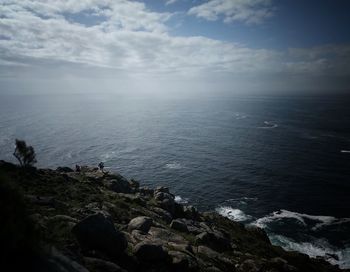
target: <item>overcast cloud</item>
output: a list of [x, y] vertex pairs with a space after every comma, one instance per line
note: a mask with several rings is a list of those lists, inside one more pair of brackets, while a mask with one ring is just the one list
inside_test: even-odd
[[[174, 12], [157, 12], [150, 9], [143, 3], [135, 1], [113, 0], [83, 0], [79, 1], [47, 0], [4, 0], [0, 7], [0, 83], [2, 92], [10, 92], [17, 89], [25, 90], [26, 83], [32, 90], [44, 83], [49, 84], [57, 91], [62, 87], [62, 79], [66, 80], [73, 91], [80, 91], [88, 86], [91, 88], [94, 84], [81, 84], [94, 78], [96, 86], [108, 86], [108, 92], [120, 84], [128, 90], [148, 87], [166, 92], [167, 89], [185, 88], [212, 88], [226, 90], [260, 89], [276, 88], [283, 89], [283, 82], [288, 82], [284, 89], [301, 88], [302, 84], [308, 88], [325, 87], [313, 85], [316, 77], [348, 77], [350, 73], [350, 46], [331, 44], [308, 48], [288, 48], [279, 50], [263, 48], [251, 48], [241, 43], [224, 41], [202, 36], [192, 36], [170, 35], [172, 25], [168, 22], [177, 16]], [[201, 20], [222, 20], [227, 24], [233, 24], [238, 21], [245, 24], [262, 24], [274, 14], [273, 2], [266, 0], [233, 1], [223, 0], [213, 0], [192, 7], [185, 13]], [[297, 78], [300, 85], [291, 86], [290, 78]], [[163, 2], [171, 5], [176, 1]], [[136, 78], [141, 84], [135, 84]]]

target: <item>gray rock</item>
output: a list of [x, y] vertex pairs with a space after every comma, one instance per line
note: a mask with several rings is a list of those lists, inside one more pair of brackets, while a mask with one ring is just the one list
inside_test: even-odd
[[196, 250], [198, 251], [196, 252], [207, 256], [210, 258], [216, 258], [220, 256], [220, 253], [217, 252], [208, 247], [204, 246], [198, 246]]
[[144, 216], [140, 216], [135, 218], [134, 218], [129, 222], [128, 226], [128, 230], [130, 231], [135, 230], [139, 230], [145, 233], [148, 233], [149, 230], [152, 225], [153, 222], [152, 218]]
[[184, 206], [183, 209], [184, 217], [188, 219], [198, 220], [197, 219], [199, 218], [199, 214], [196, 208], [192, 206], [188, 205], [190, 206]]
[[175, 230], [177, 230], [183, 232], [188, 232], [188, 229], [186, 224], [182, 221], [178, 219], [175, 219], [174, 221], [173, 219], [170, 225], [171, 228]]
[[78, 223], [79, 221], [78, 219], [65, 215], [56, 215], [49, 218], [50, 221], [66, 221], [74, 223]]
[[269, 244], [270, 244], [270, 240], [269, 240], [268, 236], [264, 230], [260, 228], [255, 226], [249, 225], [250, 226], [245, 226], [246, 230], [250, 232], [253, 235], [259, 239], [263, 240], [264, 241]]
[[56, 171], [64, 173], [67, 173], [74, 172], [74, 170], [68, 167], [58, 167], [57, 166]]
[[217, 251], [221, 252], [226, 251], [231, 249], [231, 244], [229, 239], [226, 239], [222, 234], [221, 236], [219, 232], [204, 232], [202, 233], [197, 235], [195, 241], [197, 245], [205, 245]]
[[159, 228], [151, 227], [149, 234], [152, 238], [152, 239], [157, 240], [163, 241], [163, 243], [174, 242], [172, 243], [183, 244], [188, 244], [188, 241], [182, 236], [173, 232], [168, 230]]
[[278, 257], [276, 257], [269, 260], [269, 262], [270, 266], [277, 269], [277, 270], [287, 272], [294, 272], [299, 270], [293, 266], [289, 265], [287, 261], [285, 259]]
[[89, 272], [86, 268], [77, 262], [64, 255], [59, 251], [55, 248], [54, 247], [50, 249], [50, 254], [47, 258], [45, 266], [39, 271], [46, 271], [65, 272]]
[[159, 192], [155, 191], [154, 197], [160, 207], [166, 210], [172, 214], [174, 213], [175, 209], [175, 203], [174, 196], [168, 193], [164, 192]]
[[169, 251], [168, 253], [172, 259], [172, 265], [171, 263], [172, 269], [172, 270], [179, 271], [187, 271], [189, 270], [190, 262], [190, 257], [186, 254], [182, 252], [176, 251]]
[[288, 263], [287, 261], [282, 258], [278, 257], [274, 257], [276, 258], [273, 258], [269, 260], [270, 264], [278, 266], [283, 266], [283, 265]]
[[174, 199], [174, 197], [168, 193], [164, 192], [156, 192], [155, 190], [154, 196], [155, 200], [160, 201], [162, 201], [166, 199]]
[[142, 187], [140, 188], [139, 189], [139, 193], [144, 196], [151, 197], [153, 197], [154, 193], [154, 190], [147, 187]]
[[157, 262], [165, 260], [168, 256], [167, 252], [164, 249], [160, 244], [145, 242], [140, 242], [134, 247], [133, 251], [135, 255], [140, 262], [148, 262], [146, 263], [153, 262]]
[[116, 230], [112, 222], [102, 214], [98, 213], [87, 217], [81, 221], [73, 227], [72, 232], [75, 236], [83, 249], [92, 250], [97, 250], [102, 252], [106, 254], [111, 257], [115, 257], [120, 255], [127, 247], [127, 241], [123, 233]]
[[159, 203], [160, 207], [166, 210], [172, 214], [174, 213], [175, 209], [175, 203], [173, 199], [165, 199], [163, 200]]
[[154, 191], [155, 194], [159, 192], [161, 192], [165, 193], [170, 194], [169, 189], [168, 187], [160, 186], [158, 186]]
[[251, 259], [248, 259], [243, 262], [243, 263], [239, 265], [238, 270], [238, 272], [259, 272], [260, 270], [260, 265], [255, 261]]
[[115, 179], [112, 179], [105, 181], [105, 186], [109, 189], [117, 193], [131, 193], [132, 191], [131, 186], [130, 188], [129, 182], [125, 179], [118, 179], [120, 180]]
[[104, 260], [95, 258], [85, 257], [84, 258], [85, 264], [88, 269], [92, 271], [101, 272], [125, 272], [127, 271], [123, 269], [114, 263]]
[[141, 184], [137, 181], [133, 179], [132, 179], [128, 181], [130, 187], [135, 191], [137, 191], [139, 189], [140, 185]]
[[167, 223], [170, 223], [172, 220], [172, 215], [167, 211], [161, 208], [157, 207], [151, 207], [150, 209], [158, 215], [159, 215], [159, 217]]

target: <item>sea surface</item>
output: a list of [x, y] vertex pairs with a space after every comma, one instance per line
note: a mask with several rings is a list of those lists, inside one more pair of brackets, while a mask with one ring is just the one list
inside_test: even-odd
[[344, 267], [350, 267], [350, 111], [349, 100], [339, 97], [314, 97], [262, 96], [169, 98], [152, 96], [130, 97], [115, 95], [50, 95], [4, 96], [0, 97], [0, 159], [13, 161], [14, 138], [24, 139], [35, 148], [39, 167], [73, 166], [80, 164], [96, 165], [102, 160], [109, 171], [117, 171], [129, 178], [136, 178], [144, 186], [168, 185], [176, 195], [176, 201], [194, 205], [201, 210], [213, 210], [233, 220], [262, 227], [267, 231], [272, 242], [289, 250], [296, 250], [314, 256], [325, 256], [331, 262]]

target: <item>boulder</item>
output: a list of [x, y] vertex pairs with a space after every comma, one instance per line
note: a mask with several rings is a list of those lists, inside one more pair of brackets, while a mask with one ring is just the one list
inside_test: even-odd
[[171, 242], [179, 244], [187, 245], [188, 243], [188, 241], [182, 236], [166, 229], [151, 227], [149, 234], [153, 240], [158, 240], [165, 244]]
[[172, 220], [172, 215], [167, 211], [161, 208], [157, 207], [150, 207], [151, 211], [155, 212], [159, 217], [167, 223], [170, 223]]
[[195, 243], [198, 245], [205, 245], [219, 252], [221, 252], [226, 251], [231, 249], [231, 245], [230, 240], [226, 238], [221, 234], [218, 232], [208, 232], [206, 231], [201, 233], [196, 236]]
[[156, 187], [156, 189], [154, 190], [154, 194], [157, 194], [155, 193], [161, 192], [165, 193], [170, 194], [169, 188], [167, 187], [161, 186], [160, 186]]
[[288, 263], [285, 259], [278, 257], [276, 257], [269, 260], [269, 264], [271, 267], [280, 271], [289, 272], [293, 272], [297, 271], [297, 268], [288, 264]]
[[258, 262], [252, 259], [248, 259], [239, 265], [237, 272], [257, 272], [262, 271], [260, 270], [261, 266]]
[[[54, 247], [50, 248], [49, 256], [47, 256], [45, 261], [41, 263], [36, 264], [35, 270], [32, 271], [45, 271], [74, 272], [89, 272], [86, 268], [74, 260], [64, 255], [59, 251], [55, 248]], [[26, 271], [31, 271], [29, 267], [25, 270]]]
[[153, 197], [154, 193], [154, 190], [147, 187], [142, 187], [140, 188], [139, 189], [139, 193], [144, 196], [151, 197]]
[[185, 224], [189, 232], [196, 235], [206, 231], [210, 232], [213, 230], [203, 222], [199, 222], [194, 220], [182, 218], [180, 218], [175, 220], [180, 221]]
[[172, 214], [174, 213], [175, 209], [175, 203], [174, 196], [168, 193], [159, 191], [155, 191], [154, 196], [155, 199], [160, 207], [166, 210]]
[[190, 257], [186, 254], [182, 252], [176, 251], [169, 251], [168, 253], [170, 256], [172, 260], [171, 267], [173, 271], [188, 271], [190, 267]]
[[139, 216], [139, 217], [134, 218], [129, 222], [128, 226], [128, 230], [130, 231], [135, 230], [139, 230], [145, 233], [148, 233], [149, 230], [152, 225], [153, 221], [150, 217], [143, 216]]
[[212, 249], [205, 246], [198, 246], [196, 250], [198, 254], [199, 253], [202, 254], [208, 257], [213, 259], [219, 257], [220, 255], [221, 254], [213, 250]]
[[170, 225], [171, 228], [175, 230], [177, 230], [183, 232], [188, 232], [188, 229], [186, 224], [182, 221], [178, 219], [175, 219], [174, 221], [173, 219]]
[[168, 254], [161, 245], [157, 243], [141, 242], [134, 247], [133, 251], [135, 255], [140, 262], [147, 262], [145, 263], [164, 261], [168, 256]]
[[129, 183], [126, 179], [118, 179], [120, 180], [114, 179], [110, 179], [105, 182], [105, 186], [112, 191], [116, 192], [117, 193], [123, 193], [127, 194], [132, 192], [132, 190]]
[[103, 272], [125, 272], [127, 271], [123, 269], [114, 263], [104, 260], [95, 258], [85, 257], [84, 256], [85, 265], [90, 271]]
[[184, 206], [183, 209], [184, 217], [188, 219], [192, 219], [195, 220], [199, 219], [199, 214], [196, 208], [190, 205], [188, 206]]
[[74, 172], [74, 170], [68, 167], [58, 167], [57, 166], [56, 171], [64, 173], [69, 173]]
[[133, 179], [132, 179], [128, 181], [129, 185], [133, 190], [133, 191], [137, 191], [139, 189], [140, 183], [137, 181]]
[[251, 233], [251, 234], [259, 239], [264, 241], [269, 244], [271, 243], [268, 237], [268, 236], [265, 231], [261, 228], [255, 226], [249, 225], [244, 227], [246, 228], [246, 230]]
[[166, 210], [172, 214], [174, 214], [175, 208], [175, 203], [173, 199], [169, 198], [170, 199], [165, 199], [160, 202], [159, 205], [162, 208]]
[[102, 214], [98, 213], [87, 217], [81, 221], [73, 227], [72, 232], [77, 239], [82, 249], [91, 250], [97, 250], [102, 252], [113, 258], [120, 255], [127, 247], [127, 241], [123, 233], [116, 230], [112, 222]]

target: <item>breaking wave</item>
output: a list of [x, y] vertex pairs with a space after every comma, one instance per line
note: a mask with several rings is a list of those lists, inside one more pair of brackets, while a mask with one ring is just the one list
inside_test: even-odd
[[[264, 217], [255, 220], [252, 216], [245, 214], [242, 210], [228, 206], [221, 206], [215, 209], [217, 213], [234, 221], [242, 222], [249, 225], [253, 225], [265, 229], [270, 239], [272, 244], [280, 246], [289, 251], [297, 251], [306, 254], [311, 257], [321, 257], [323, 258], [332, 264], [337, 265], [341, 268], [345, 269], [350, 268], [350, 245], [346, 243], [340, 247], [336, 247], [330, 244], [327, 240], [314, 237], [315, 231], [321, 231], [327, 226], [331, 226], [350, 223], [350, 218], [338, 218], [331, 216], [319, 216], [283, 210], [276, 211]], [[281, 226], [282, 222], [287, 224], [283, 228], [289, 229], [288, 225], [292, 222], [299, 224], [302, 229], [298, 229], [304, 234], [297, 239], [289, 237], [289, 235], [276, 229], [273, 223], [277, 223]]]
[[175, 197], [175, 202], [181, 204], [186, 204], [190, 201], [189, 200], [188, 198], [182, 198], [182, 197], [178, 195], [176, 196]]
[[179, 163], [175, 162], [171, 163], [169, 163], [165, 165], [165, 168], [170, 169], [181, 169], [182, 167], [183, 166]]
[[238, 113], [233, 114], [235, 115], [235, 119], [238, 120], [247, 118], [247, 115], [242, 113], [236, 112]]
[[106, 153], [105, 153], [100, 156], [102, 158], [100, 159], [107, 160], [117, 157], [116, 156], [116, 152], [114, 151], [110, 151]]
[[277, 128], [278, 126], [278, 124], [268, 121], [264, 121], [264, 124], [265, 126], [258, 127], [258, 128], [263, 129], [270, 129]]
[[311, 229], [316, 230], [321, 228], [325, 226], [336, 225], [345, 223], [350, 222], [350, 218], [337, 218], [330, 216], [320, 216], [304, 214], [281, 209], [282, 210], [276, 211], [269, 215], [258, 219], [254, 222], [252, 224], [258, 227], [262, 228], [266, 228], [268, 223], [278, 220], [285, 219], [285, 218], [294, 219], [301, 224], [305, 226], [309, 225], [310, 223], [306, 223], [305, 219], [313, 221], [313, 225]]
[[228, 218], [233, 221], [243, 222], [248, 220], [252, 217], [246, 214], [241, 210], [239, 209], [235, 209], [229, 206], [222, 206], [217, 208], [216, 207], [216, 212], [221, 215]]
[[270, 240], [274, 244], [282, 247], [288, 251], [297, 251], [306, 254], [311, 257], [316, 257], [320, 256], [332, 264], [337, 265], [341, 268], [345, 269], [350, 267], [350, 247], [348, 247], [341, 249], [336, 248], [330, 245], [326, 240], [322, 239], [315, 239], [310, 242], [296, 242], [295, 240], [286, 237], [282, 235], [269, 235]]

